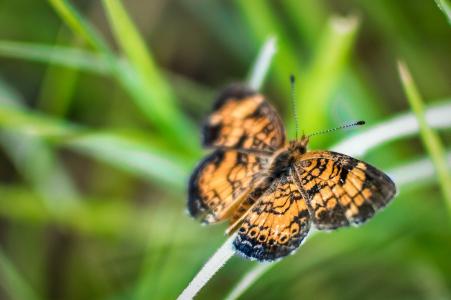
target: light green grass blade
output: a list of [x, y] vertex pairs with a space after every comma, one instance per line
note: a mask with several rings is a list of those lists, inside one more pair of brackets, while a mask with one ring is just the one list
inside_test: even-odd
[[449, 23], [451, 24], [451, 5], [449, 1], [450, 0], [435, 0], [435, 1], [437, 5], [440, 9], [445, 15], [447, 18]]
[[[0, 94], [0, 111], [7, 115], [11, 112], [14, 112], [9, 116], [3, 115], [4, 119], [12, 121], [8, 130], [0, 130], [0, 142], [5, 152], [14, 164], [16, 168], [23, 177], [42, 197], [48, 210], [64, 210], [73, 208], [78, 203], [61, 201], [62, 198], [73, 198], [77, 193], [76, 189], [69, 175], [51, 147], [44, 142], [38, 137], [25, 134], [20, 130], [22, 122], [27, 122], [27, 117], [25, 112], [19, 116], [13, 117], [15, 111], [22, 111], [22, 100], [18, 94], [9, 92], [6, 84], [0, 81], [0, 91], [7, 91]], [[45, 131], [55, 131], [50, 129], [52, 125], [48, 123], [42, 127], [45, 127]], [[30, 130], [30, 127], [26, 127], [25, 131]]]
[[14, 265], [4, 253], [0, 246], [0, 284], [11, 298], [9, 299], [15, 299], [19, 300], [26, 299], [35, 300], [40, 299], [26, 281], [20, 274]]
[[290, 90], [289, 78], [290, 74], [297, 74], [301, 66], [301, 53], [296, 52], [291, 45], [289, 37], [278, 19], [274, 14], [270, 2], [262, 1], [234, 1], [239, 10], [252, 35], [255, 44], [261, 44], [271, 36], [275, 36], [277, 43], [277, 54], [274, 58], [272, 72], [270, 72], [271, 76], [278, 86], [278, 91], [289, 100]]
[[108, 48], [106, 44], [100, 36], [94, 29], [77, 11], [68, 0], [48, 0], [49, 3], [53, 8], [69, 27], [89, 45], [94, 49], [100, 52], [108, 52]]
[[115, 78], [119, 81], [132, 98], [141, 111], [154, 126], [158, 129], [160, 134], [164, 134], [171, 143], [182, 151], [187, 149], [190, 153], [199, 154], [199, 148], [198, 143], [193, 143], [192, 137], [197, 136], [197, 131], [194, 125], [175, 107], [173, 95], [169, 85], [164, 81], [156, 65], [152, 65], [152, 61], [142, 40], [121, 4], [116, 1], [109, 1], [105, 3], [110, 23], [118, 41], [123, 46], [122, 42], [127, 43], [131, 41], [133, 46], [127, 44], [123, 48], [129, 62], [125, 62], [117, 58], [97, 32], [76, 10], [67, 0], [49, 0], [54, 9], [72, 30], [94, 48], [102, 54]]
[[188, 179], [189, 169], [194, 163], [193, 161], [180, 156], [169, 149], [165, 147], [158, 148], [156, 143], [144, 142], [139, 139], [130, 138], [128, 136], [110, 132], [100, 132], [96, 133], [86, 134], [68, 140], [62, 144], [78, 152], [82, 153], [99, 161], [105, 162], [122, 170], [158, 184], [162, 184], [170, 186], [171, 191], [181, 192], [185, 190], [186, 183]]
[[151, 181], [167, 184], [179, 191], [184, 190], [189, 168], [195, 163], [175, 150], [154, 137], [139, 135], [132, 133], [119, 133], [104, 131], [93, 131], [80, 126], [33, 112], [4, 105], [0, 105], [0, 127], [19, 133], [51, 140], [56, 145], [64, 146], [100, 161], [105, 162], [127, 172]]
[[450, 214], [451, 214], [451, 177], [446, 165], [444, 148], [436, 132], [428, 126], [425, 116], [424, 102], [406, 65], [402, 62], [398, 62], [398, 67], [402, 84], [407, 98], [412, 109], [416, 115], [420, 129], [420, 136], [425, 147], [435, 167], [445, 201]]
[[[359, 24], [358, 19], [354, 16], [348, 17], [333, 17], [329, 20], [328, 25], [319, 42], [314, 60], [309, 68], [299, 82], [297, 92], [297, 110], [299, 117], [302, 122], [301, 128], [308, 133], [324, 128], [330, 115], [326, 114], [329, 110], [331, 97], [340, 79], [344, 69], [348, 62]], [[317, 135], [311, 142], [315, 145], [321, 144], [322, 137]], [[293, 123], [291, 121], [289, 129], [293, 133]]]
[[[50, 114], [62, 117], [66, 115], [70, 110], [76, 89], [79, 77], [79, 69], [69, 69], [62, 67], [58, 64], [51, 63], [46, 69], [39, 92], [38, 103], [37, 107], [41, 110]], [[68, 39], [66, 34], [67, 32], [66, 28], [61, 27], [55, 39], [55, 44], [67, 43], [70, 45], [75, 47], [81, 44], [77, 37], [72, 36]]]
[[91, 53], [85, 50], [60, 46], [55, 46], [25, 42], [19, 42], [2, 40], [4, 41], [0, 41], [0, 56], [22, 59], [32, 60], [37, 62], [57, 64], [68, 67], [102, 74], [106, 74], [108, 71], [108, 67], [104, 58], [100, 55]]
[[[162, 73], [156, 65], [152, 56], [143, 39], [119, 0], [105, 0], [103, 2], [111, 28], [116, 40], [127, 58], [130, 66], [136, 73], [136, 80], [138, 81], [144, 94], [140, 99], [140, 107], [147, 116], [155, 121], [162, 133], [177, 139], [179, 143], [185, 146], [189, 145], [191, 140], [186, 138], [194, 136], [197, 131], [195, 126], [176, 108], [176, 103], [174, 94]], [[193, 150], [197, 147], [191, 147]]]
[[[342, 77], [338, 85], [333, 92], [331, 103], [334, 107], [339, 107], [339, 111], [327, 116], [331, 121], [329, 125], [334, 126], [340, 125], [337, 121], [341, 122], [353, 119], [377, 120], [381, 118], [381, 114], [386, 108], [380, 106], [379, 96], [380, 91], [371, 86], [365, 77], [360, 64], [358, 66], [352, 58], [344, 67]], [[328, 12], [327, 5], [323, 2], [312, 0], [308, 0], [300, 2], [296, 0], [289, 0], [284, 2], [283, 8], [294, 25], [297, 35], [297, 39], [301, 42], [306, 44], [306, 52], [313, 56], [317, 55], [318, 44], [324, 36], [322, 34], [328, 25]], [[303, 72], [300, 73], [299, 80], [303, 80]], [[328, 111], [322, 111], [322, 115], [328, 115]], [[321, 128], [313, 128], [313, 130], [318, 130]], [[334, 138], [330, 135], [329, 138]]]
[[251, 69], [249, 77], [247, 81], [249, 86], [255, 90], [259, 90], [263, 84], [269, 69], [273, 57], [276, 52], [276, 41], [275, 37], [269, 37], [264, 44], [259, 53]]

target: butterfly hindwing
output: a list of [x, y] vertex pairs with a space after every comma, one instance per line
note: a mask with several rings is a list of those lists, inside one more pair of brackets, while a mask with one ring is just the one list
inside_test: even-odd
[[236, 207], [251, 188], [252, 182], [258, 178], [258, 174], [265, 166], [267, 158], [250, 153], [244, 153], [233, 150], [226, 150], [218, 149], [204, 159], [199, 165], [193, 173], [190, 179], [189, 186], [188, 210], [192, 216], [200, 219], [206, 223], [214, 223], [228, 218], [233, 212]]
[[271, 153], [284, 145], [285, 139], [285, 134], [283, 124], [275, 109], [266, 101], [262, 95], [246, 87], [238, 85], [233, 85], [224, 90], [224, 91], [217, 100], [213, 111], [204, 124], [203, 133], [203, 144], [207, 147], [249, 150], [257, 152], [262, 152]]
[[234, 241], [234, 246], [237, 252], [243, 256], [261, 261], [272, 261], [285, 256], [291, 253], [300, 246], [301, 243], [308, 233], [310, 228], [310, 220], [308, 208], [305, 200], [302, 196], [294, 180], [290, 170], [287, 174], [273, 180], [269, 187], [252, 207], [245, 216], [238, 230], [236, 239]]
[[305, 153], [301, 160], [295, 163], [295, 168], [298, 183], [302, 192], [306, 198], [312, 212], [312, 220], [318, 229], [328, 230], [352, 224], [361, 224], [371, 217], [391, 200], [396, 191], [395, 185], [389, 177], [374, 167], [361, 161], [345, 155], [328, 151], [314, 151]]

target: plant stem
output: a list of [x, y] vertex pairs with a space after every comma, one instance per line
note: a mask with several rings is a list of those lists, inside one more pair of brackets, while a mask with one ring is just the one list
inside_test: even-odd
[[197, 274], [181, 294], [179, 295], [178, 300], [192, 299], [200, 290], [220, 268], [234, 255], [234, 251], [232, 247], [233, 240], [235, 239], [235, 235], [231, 235], [226, 241], [215, 253], [207, 262]]

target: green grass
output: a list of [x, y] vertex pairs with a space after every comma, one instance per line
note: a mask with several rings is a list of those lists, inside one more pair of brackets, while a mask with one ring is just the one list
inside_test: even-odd
[[399, 62], [398, 66], [401, 79], [407, 98], [417, 118], [420, 130], [420, 136], [426, 149], [432, 160], [437, 173], [437, 175], [446, 204], [449, 211], [451, 214], [451, 177], [447, 167], [445, 156], [444, 146], [442, 144], [437, 133], [428, 126], [425, 116], [425, 110], [423, 102], [424, 102], [407, 67], [403, 62]]
[[[200, 126], [220, 89], [232, 81], [244, 81], [259, 89], [280, 112], [292, 138], [294, 126], [291, 108], [289, 74], [297, 75], [296, 100], [301, 129], [307, 133], [363, 118], [372, 127], [412, 109], [417, 114], [422, 134], [409, 134], [381, 143], [363, 158], [383, 170], [400, 170], [395, 176], [411, 175], [405, 166], [424, 166], [424, 148], [433, 161], [438, 175], [433, 175], [430, 163], [423, 171], [426, 175], [402, 187], [394, 202], [361, 229], [352, 228], [314, 236], [298, 253], [281, 261], [244, 290], [243, 299], [343, 298], [350, 299], [448, 299], [451, 294], [450, 234], [445, 225], [450, 215], [443, 208], [443, 196], [449, 205], [449, 177], [444, 160], [449, 158], [450, 138], [448, 126], [435, 126], [441, 137], [424, 122], [424, 110], [450, 97], [449, 36], [449, 1], [427, 1], [422, 4], [388, 0], [332, 2], [311, 0], [274, 2], [244, 1], [195, 3], [188, 1], [173, 3], [158, 0], [137, 2], [106, 0], [98, 2], [51, 0], [30, 2], [7, 1], [0, 6], [0, 299], [173, 299], [182, 291], [202, 266], [224, 241], [224, 225], [203, 227], [186, 215], [186, 183], [192, 169], [207, 151], [200, 150]], [[227, 296], [241, 277], [254, 269], [255, 264], [233, 257], [199, 293], [198, 299], [218, 299]], [[325, 148], [364, 130], [360, 128], [327, 135], [312, 140], [312, 148]], [[406, 85], [407, 102], [396, 71], [395, 57], [405, 58], [416, 79]], [[268, 74], [255, 75], [261, 57], [273, 57]], [[262, 54], [270, 36], [275, 39], [275, 54]]]

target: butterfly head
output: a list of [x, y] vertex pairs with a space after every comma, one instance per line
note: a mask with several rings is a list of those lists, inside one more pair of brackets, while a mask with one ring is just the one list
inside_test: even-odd
[[292, 153], [300, 155], [305, 154], [307, 151], [307, 146], [309, 142], [309, 136], [307, 136], [303, 134], [300, 139], [291, 141], [289, 144], [289, 148]]

